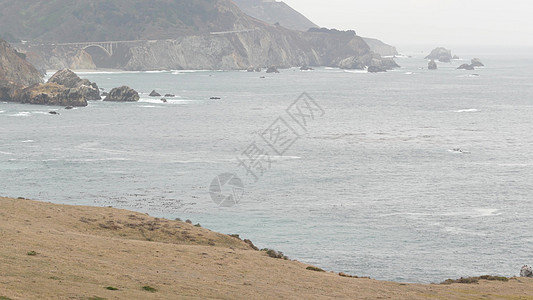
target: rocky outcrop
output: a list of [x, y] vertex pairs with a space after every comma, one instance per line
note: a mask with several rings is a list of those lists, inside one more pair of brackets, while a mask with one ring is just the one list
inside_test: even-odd
[[273, 67], [269, 67], [266, 72], [267, 73], [280, 73], [278, 69], [277, 68], [272, 66]]
[[480, 67], [484, 66], [484, 65], [479, 58], [473, 58], [471, 61], [471, 65], [475, 67]]
[[[42, 78], [40, 73], [38, 70], [25, 60], [25, 55], [18, 52], [5, 41], [0, 39], [0, 80], [11, 82], [15, 86], [17, 85], [26, 86], [42, 82]], [[3, 84], [7, 86], [7, 83]]]
[[368, 54], [361, 56], [355, 56], [349, 57], [339, 62], [339, 67], [343, 69], [364, 69], [367, 65], [370, 73], [376, 71], [381, 72], [400, 67], [392, 58], [383, 58], [378, 54]]
[[148, 95], [151, 97], [159, 97], [162, 95], [160, 94], [154, 90]]
[[456, 69], [467, 70], [474, 70], [474, 66], [472, 65], [467, 64], [463, 64], [461, 65]]
[[377, 39], [363, 37], [363, 39], [370, 48], [371, 51], [382, 56], [393, 56], [398, 55], [397, 49], [393, 46], [387, 44]]
[[64, 69], [55, 73], [48, 81], [50, 83], [56, 83], [60, 85], [67, 87], [65, 88], [78, 89], [86, 100], [101, 100], [100, 90], [96, 83], [93, 83], [86, 79], [82, 79], [69, 69]]
[[520, 275], [522, 277], [533, 277], [533, 272], [532, 268], [526, 265], [525, 265], [521, 268]]
[[360, 57], [351, 56], [340, 61], [339, 63], [339, 67], [342, 69], [364, 69], [365, 67], [365, 63], [364, 63], [362, 58]]
[[435, 49], [429, 54], [429, 55], [424, 58], [426, 59], [430, 59], [437, 60], [441, 62], [451, 62], [452, 57], [453, 58], [451, 50], [449, 50], [443, 47], [439, 47]]
[[387, 70], [386, 68], [378, 66], [369, 66], [367, 70], [369, 73], [373, 73], [386, 72]]
[[436, 63], [435, 60], [432, 59], [428, 64], [428, 69], [431, 70], [436, 70], [438, 68]]
[[51, 82], [53, 83], [39, 84], [34, 85], [15, 92], [14, 96], [12, 97], [12, 101], [15, 102], [33, 104], [68, 106], [87, 106], [87, 102], [79, 90], [67, 88], [61, 85]]
[[5, 101], [12, 101], [12, 98], [17, 90], [18, 90], [24, 87], [23, 86], [7, 80], [0, 80], [0, 100]]
[[114, 88], [110, 91], [104, 100], [104, 101], [125, 102], [134, 102], [139, 101], [140, 98], [138, 92], [134, 90], [127, 86], [121, 86], [123, 87]]

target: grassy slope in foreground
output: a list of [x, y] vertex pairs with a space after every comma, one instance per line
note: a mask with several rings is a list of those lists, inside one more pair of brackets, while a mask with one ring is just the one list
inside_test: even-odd
[[0, 299], [208, 299], [376, 299], [380, 298], [403, 299], [503, 299], [533, 299], [533, 279], [513, 278], [509, 282], [481, 281], [477, 284], [426, 285], [385, 282], [368, 279], [342, 277], [335, 273], [307, 270], [308, 265], [299, 262], [272, 258], [261, 251], [255, 251], [238, 239], [214, 232], [182, 222], [153, 218], [144, 214], [118, 209], [59, 205], [20, 199], [0, 198]]

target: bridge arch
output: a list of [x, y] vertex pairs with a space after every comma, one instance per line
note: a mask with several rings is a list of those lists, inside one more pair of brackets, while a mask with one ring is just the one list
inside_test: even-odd
[[111, 57], [113, 53], [112, 54], [112, 49], [106, 49], [108, 48], [101, 46], [103, 45], [95, 44], [90, 44], [82, 47], [83, 50], [87, 50], [85, 49], [92, 47], [97, 47], [104, 51], [109, 57]]

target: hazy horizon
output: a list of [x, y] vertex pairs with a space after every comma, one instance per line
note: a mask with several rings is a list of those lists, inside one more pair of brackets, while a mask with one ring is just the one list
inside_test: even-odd
[[497, 45], [514, 46], [533, 46], [533, 41], [529, 38], [533, 33], [533, 19], [528, 17], [533, 8], [533, 3], [523, 0], [517, 0], [512, 3], [499, 0], [490, 2], [478, 0], [463, 1], [455, 0], [446, 1], [446, 7], [441, 6], [444, 2], [421, 0], [398, 1], [388, 0], [362, 1], [358, 2], [346, 0], [334, 0], [328, 1], [326, 6], [323, 1], [313, 0], [283, 0], [289, 5], [303, 14], [319, 26], [344, 30], [353, 29], [361, 36], [378, 38], [388, 43], [401, 47], [412, 45], [420, 45], [451, 46], [455, 45], [476, 46], [493, 46]]

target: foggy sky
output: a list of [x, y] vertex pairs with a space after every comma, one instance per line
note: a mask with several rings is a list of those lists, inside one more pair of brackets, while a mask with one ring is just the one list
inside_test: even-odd
[[285, 0], [283, 1], [305, 15], [319, 26], [340, 29], [355, 29], [358, 35], [378, 38], [395, 45], [429, 44], [442, 45], [476, 45], [485, 46], [490, 45], [533, 46], [533, 1], [519, 0], [442, 0], [438, 1], [432, 0], [330, 0], [326, 1], [314, 0]]

